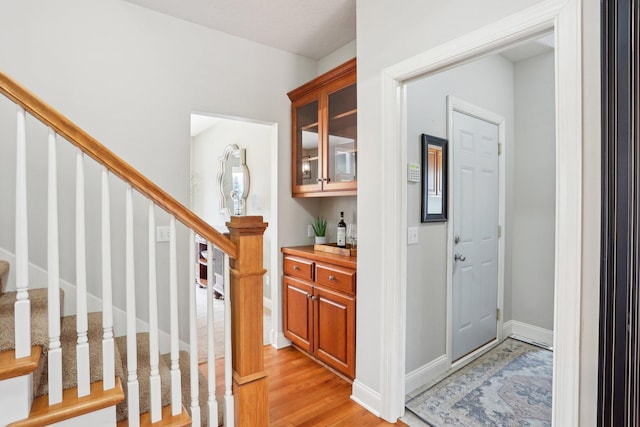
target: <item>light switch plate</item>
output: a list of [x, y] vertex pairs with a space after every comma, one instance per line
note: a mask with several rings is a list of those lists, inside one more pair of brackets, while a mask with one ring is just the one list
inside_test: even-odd
[[168, 226], [158, 226], [156, 229], [156, 242], [168, 242], [170, 239], [170, 227]]
[[418, 227], [408, 227], [407, 240], [407, 242], [410, 246], [412, 244], [416, 244], [419, 242], [418, 235]]

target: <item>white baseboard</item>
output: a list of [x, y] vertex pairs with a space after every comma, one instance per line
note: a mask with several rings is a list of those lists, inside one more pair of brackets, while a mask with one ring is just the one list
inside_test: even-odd
[[380, 394], [355, 379], [352, 385], [352, 394], [350, 398], [364, 408], [378, 417], [380, 417], [380, 412], [377, 408], [381, 408], [381, 398]]
[[447, 369], [447, 358], [445, 354], [405, 375], [405, 394], [408, 394], [420, 387], [431, 382], [444, 373]]
[[272, 328], [270, 338], [271, 340], [271, 344], [274, 348], [279, 349], [291, 346], [291, 341], [287, 338], [285, 337], [283, 333], [278, 333], [274, 330]]
[[[64, 296], [62, 316], [76, 315], [76, 286], [67, 281], [60, 279], [60, 287], [64, 292]], [[29, 285], [31, 289], [46, 288], [48, 281], [48, 272], [35, 264], [29, 263]], [[112, 305], [113, 312], [114, 334], [116, 337], [126, 335], [126, 311]], [[102, 311], [102, 299], [97, 297], [93, 294], [87, 293], [87, 306], [88, 312], [95, 312]], [[159, 346], [161, 353], [166, 353], [170, 352], [170, 334], [161, 330], [159, 332]], [[0, 258], [9, 261], [12, 266], [15, 266], [15, 255], [0, 247]], [[149, 332], [149, 323], [137, 318], [136, 328], [138, 332]], [[15, 279], [10, 270], [8, 282], [7, 291], [15, 291]], [[181, 350], [189, 351], [189, 344], [183, 341], [179, 341], [179, 346]]]
[[503, 324], [503, 332], [505, 337], [512, 335], [520, 336], [535, 342], [541, 343], [549, 346], [553, 346], [553, 331], [514, 320], [509, 320]]

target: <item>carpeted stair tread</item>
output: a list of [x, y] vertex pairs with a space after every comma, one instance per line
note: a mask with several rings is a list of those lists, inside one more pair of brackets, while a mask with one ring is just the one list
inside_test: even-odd
[[[181, 383], [183, 400], [183, 404], [190, 416], [191, 414], [191, 398], [190, 375], [190, 361], [189, 353], [185, 351], [179, 351], [179, 363], [181, 374]], [[201, 425], [204, 426], [208, 425], [208, 380], [199, 371], [199, 401], [201, 412]], [[222, 426], [224, 419], [224, 408], [222, 396], [215, 396], [218, 403], [218, 426]], [[165, 354], [161, 356], [169, 367], [171, 364], [171, 354]]]
[[[49, 340], [48, 333], [48, 289], [44, 288], [38, 289], [29, 289], [29, 294], [31, 318], [31, 342], [32, 346], [39, 346], [42, 350], [42, 357], [39, 358], [38, 366], [33, 372], [33, 388], [35, 397], [38, 388], [42, 381], [43, 374], [46, 370], [46, 354]], [[0, 295], [0, 352], [15, 350], [15, 304], [17, 295], [17, 291], [11, 291]], [[64, 293], [60, 289], [61, 310], [64, 297]]]
[[[44, 353], [48, 347], [48, 310], [47, 299], [48, 289], [42, 288], [40, 289], [29, 289], [29, 294], [31, 317], [31, 333], [32, 337], [31, 344], [41, 346]], [[14, 311], [17, 293], [16, 291], [12, 291], [0, 295], [0, 351], [3, 351], [15, 349], [15, 318]], [[60, 290], [60, 300], [62, 305], [64, 291]]]
[[[150, 367], [149, 334], [144, 332], [137, 334], [136, 338], [137, 356], [137, 375], [139, 386], [139, 399], [140, 415], [150, 411]], [[128, 411], [127, 362], [127, 351], [126, 336], [116, 338], [116, 344], [120, 352], [123, 371], [123, 385], [125, 392], [125, 400], [117, 406], [117, 419], [118, 421], [128, 418]], [[170, 388], [170, 371], [168, 366], [163, 358], [159, 356], [159, 367], [161, 382], [161, 403], [163, 407], [171, 403]]]
[[[63, 389], [68, 389], [77, 386], [77, 363], [76, 346], [77, 342], [76, 321], [76, 315], [62, 317], [61, 323], [61, 343], [63, 358]], [[88, 335], [90, 359], [90, 382], [92, 383], [103, 379], [103, 368], [102, 345], [103, 331], [102, 316], [102, 312], [88, 313]], [[41, 396], [48, 393], [48, 369], [45, 367], [41, 382], [35, 394], [37, 396]], [[122, 379], [124, 378], [124, 373], [120, 357], [117, 346], [114, 346], [115, 360], [115, 374]], [[48, 362], [44, 364], [48, 367]]]
[[10, 267], [10, 265], [7, 261], [1, 260], [0, 261], [0, 294], [2, 294], [7, 285], [8, 275]]

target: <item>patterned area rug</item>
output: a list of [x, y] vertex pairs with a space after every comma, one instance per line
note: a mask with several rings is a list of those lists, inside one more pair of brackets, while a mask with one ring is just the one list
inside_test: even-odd
[[508, 338], [496, 347], [470, 364], [449, 376], [410, 400], [405, 404], [408, 409], [426, 422], [435, 427], [448, 426], [525, 426], [530, 427], [551, 426], [552, 384], [552, 352], [523, 342]]

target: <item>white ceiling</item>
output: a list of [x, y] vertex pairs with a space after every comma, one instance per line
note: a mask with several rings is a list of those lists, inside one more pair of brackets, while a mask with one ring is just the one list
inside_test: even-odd
[[133, 3], [163, 13], [212, 28], [233, 35], [296, 54], [317, 60], [322, 58], [356, 38], [356, 23], [355, 0], [170, 0], [127, 0]]

